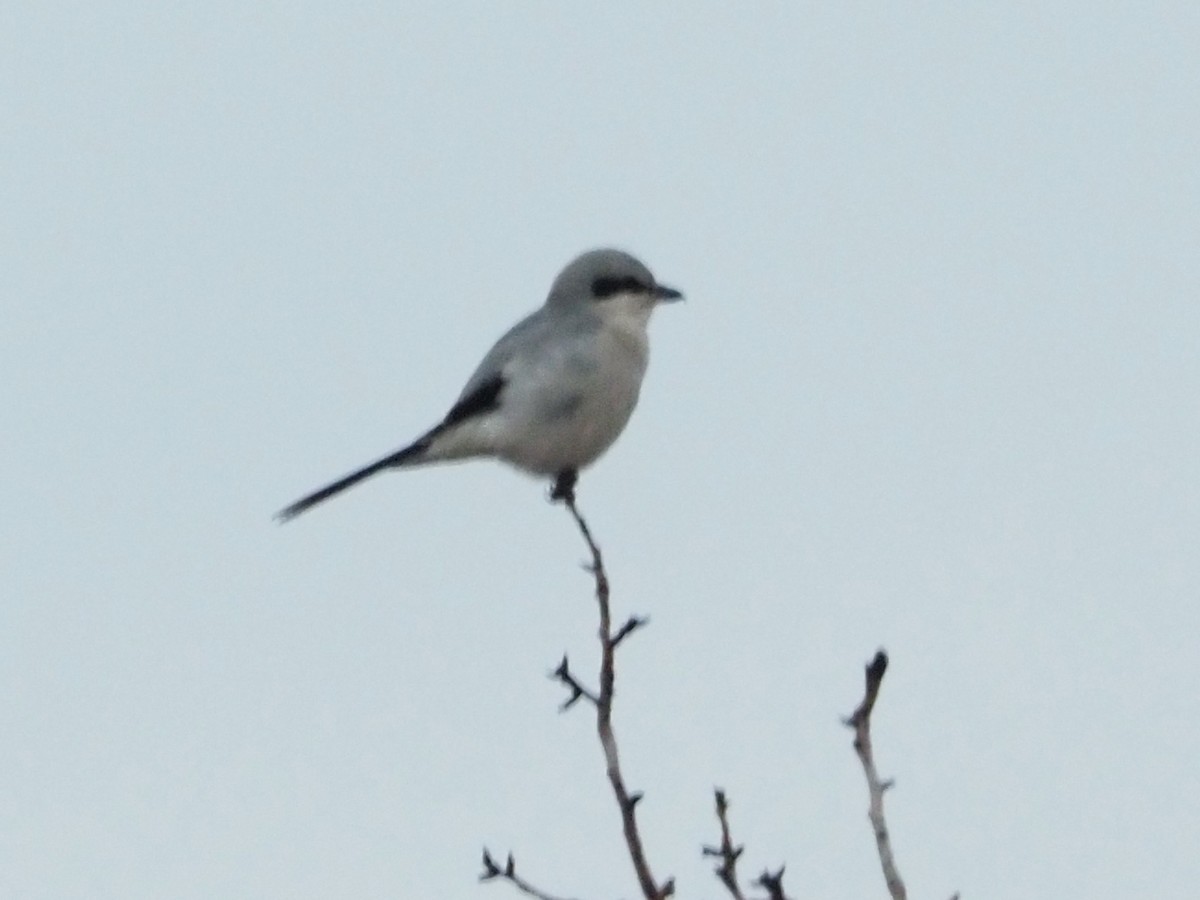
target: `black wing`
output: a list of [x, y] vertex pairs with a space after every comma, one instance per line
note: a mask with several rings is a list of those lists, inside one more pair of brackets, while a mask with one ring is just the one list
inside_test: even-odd
[[506, 383], [503, 375], [497, 374], [477, 385], [475, 389], [458, 400], [435, 431], [440, 432], [465, 420], [490, 412], [499, 406], [499, 397]]

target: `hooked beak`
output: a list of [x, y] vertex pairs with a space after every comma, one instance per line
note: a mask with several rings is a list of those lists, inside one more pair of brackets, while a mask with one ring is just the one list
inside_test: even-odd
[[681, 291], [661, 284], [656, 284], [652, 289], [652, 296], [659, 302], [673, 302], [683, 299], [683, 295]]

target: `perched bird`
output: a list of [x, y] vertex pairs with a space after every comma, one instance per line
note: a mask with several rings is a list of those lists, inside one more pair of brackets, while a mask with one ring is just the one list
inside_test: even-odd
[[682, 298], [681, 292], [658, 283], [643, 262], [617, 249], [598, 249], [584, 253], [568, 264], [554, 281], [544, 305], [505, 333], [485, 356], [442, 421], [412, 443], [308, 495], [281, 511], [276, 518], [286, 521], [383, 470], [480, 457], [495, 457], [531, 474], [554, 477], [553, 500], [571, 499], [578, 471], [595, 461], [620, 435], [634, 410], [648, 362], [647, 324], [657, 304]]

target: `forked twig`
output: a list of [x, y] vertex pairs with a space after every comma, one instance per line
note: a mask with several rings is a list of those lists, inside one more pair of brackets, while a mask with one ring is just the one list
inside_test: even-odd
[[480, 876], [480, 881], [487, 881], [499, 878], [508, 881], [525, 894], [538, 900], [565, 900], [538, 889], [516, 874], [514, 856], [509, 852], [504, 867], [499, 866], [493, 859], [488, 850], [484, 848], [482, 857], [483, 871]]
[[579, 529], [592, 557], [589, 569], [595, 579], [595, 593], [599, 610], [601, 654], [598, 691], [592, 696], [571, 676], [565, 660], [554, 675], [571, 688], [573, 694], [566, 706], [583, 696], [593, 701], [597, 712], [597, 730], [605, 759], [607, 776], [619, 807], [626, 844], [643, 896], [647, 900], [662, 900], [674, 893], [674, 879], [669, 879], [660, 886], [651, 872], [637, 824], [636, 807], [642, 797], [642, 793], [629, 793], [622, 775], [612, 717], [615, 682], [615, 651], [618, 644], [646, 622], [643, 618], [631, 617], [615, 633], [612, 626], [609, 582], [604, 568], [602, 554], [585, 520], [576, 507], [573, 491], [568, 491], [560, 497]]
[[719, 821], [721, 833], [721, 841], [718, 847], [705, 846], [702, 850], [704, 856], [717, 858], [721, 863], [713, 871], [735, 900], [746, 900], [738, 883], [736, 869], [737, 863], [744, 850], [744, 845], [733, 845], [728, 818], [728, 802], [724, 791], [719, 788], [714, 789], [716, 813]]

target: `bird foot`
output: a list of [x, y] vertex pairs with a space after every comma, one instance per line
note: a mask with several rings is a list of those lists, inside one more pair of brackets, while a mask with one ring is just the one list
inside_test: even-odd
[[561, 502], [574, 503], [575, 497], [574, 490], [578, 477], [577, 471], [568, 469], [558, 473], [552, 487], [550, 494], [550, 502]]

